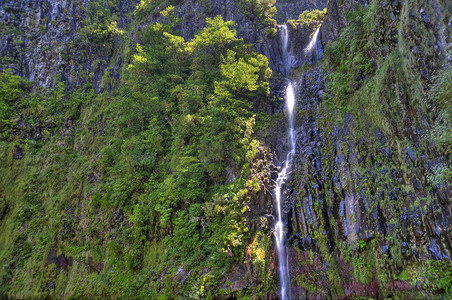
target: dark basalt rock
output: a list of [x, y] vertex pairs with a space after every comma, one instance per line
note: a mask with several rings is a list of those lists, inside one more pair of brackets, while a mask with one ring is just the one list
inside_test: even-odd
[[[80, 1], [42, 1], [38, 0], [26, 1], [17, 1], [5, 2], [0, 7], [0, 22], [5, 29], [0, 37], [0, 53], [3, 59], [0, 63], [0, 71], [11, 68], [14, 73], [46, 87], [52, 86], [58, 81], [63, 81], [67, 87], [76, 87], [90, 81], [88, 77], [81, 74], [93, 73], [92, 82], [99, 92], [100, 84], [105, 69], [109, 64], [112, 54], [104, 45], [90, 41], [84, 41], [80, 31], [83, 26], [86, 10], [90, 1], [86, 0]], [[127, 0], [121, 0], [112, 9], [111, 13], [117, 13], [120, 17], [118, 22], [119, 28], [124, 28], [129, 22], [126, 14], [134, 9], [135, 2]], [[97, 68], [93, 68], [93, 63], [97, 60], [105, 62]], [[104, 43], [114, 42], [110, 39]]]
[[[390, 99], [388, 91], [396, 91], [405, 84], [393, 68], [388, 68], [388, 77], [381, 95], [381, 103], [396, 103], [383, 106], [382, 113], [391, 125], [391, 131], [368, 123], [366, 128], [356, 126], [359, 114], [345, 114], [339, 121], [329, 123], [337, 112], [321, 109], [322, 102], [328, 100], [326, 70], [315, 68], [303, 74], [296, 83], [298, 99], [297, 104], [297, 147], [290, 185], [294, 192], [287, 193], [286, 210], [291, 214], [287, 218], [289, 244], [303, 251], [289, 258], [294, 291], [300, 288], [297, 283], [322, 287], [325, 279], [322, 275], [333, 270], [318, 263], [317, 279], [310, 278], [315, 271], [303, 270], [300, 266], [311, 260], [305, 253], [321, 254], [324, 260], [329, 255], [337, 255], [335, 259], [342, 273], [341, 282], [346, 297], [377, 297], [382, 290], [414, 296], [418, 288], [407, 281], [394, 279], [387, 288], [380, 286], [375, 269], [367, 270], [368, 283], [364, 284], [357, 277], [356, 266], [344, 263], [344, 245], [349, 244], [356, 258], [366, 259], [367, 251], [376, 252], [376, 244], [380, 248], [385, 272], [400, 273], [406, 264], [417, 263], [426, 264], [428, 260], [449, 261], [452, 253], [450, 245], [451, 237], [450, 187], [444, 185], [428, 189], [427, 172], [440, 162], [448, 159], [436, 151], [425, 136], [429, 123], [409, 93], [396, 92], [396, 100]], [[395, 1], [380, 4], [379, 11], [389, 11], [393, 14], [381, 15], [376, 25], [384, 27], [381, 32], [386, 34], [381, 43], [391, 45], [379, 54], [384, 55], [397, 46], [397, 32], [387, 27], [400, 18], [400, 12], [406, 3]], [[323, 42], [336, 39], [346, 20], [336, 1], [329, 1], [328, 16], [321, 28]], [[419, 57], [420, 66], [429, 65], [429, 70], [434, 70], [442, 54], [438, 52], [436, 57], [427, 63], [423, 54]], [[416, 72], [416, 78], [432, 78], [423, 67], [416, 66], [409, 72]], [[359, 90], [368, 79], [358, 73], [355, 78], [355, 90]], [[330, 288], [321, 289], [311, 297], [323, 297], [331, 292]], [[402, 139], [406, 146], [397, 149], [397, 144]], [[425, 18], [420, 15], [419, 20], [425, 23]], [[444, 38], [439, 34], [435, 34], [438, 40]], [[415, 30], [419, 32], [419, 23]]]
[[57, 250], [53, 248], [52, 248], [49, 253], [48, 257], [47, 258], [47, 265], [54, 264], [57, 266], [57, 270], [62, 269], [66, 270], [64, 271], [68, 271], [68, 266], [72, 266], [73, 262], [73, 258], [71, 257], [67, 257], [63, 254], [61, 254], [57, 256]]
[[24, 155], [23, 148], [22, 149], [19, 145], [15, 145], [14, 159], [18, 160], [22, 159]]

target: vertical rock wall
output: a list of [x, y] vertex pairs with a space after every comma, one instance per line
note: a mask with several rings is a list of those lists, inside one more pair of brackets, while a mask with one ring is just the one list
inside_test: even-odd
[[122, 29], [129, 21], [126, 14], [134, 8], [134, 2], [126, 0], [113, 1], [107, 5], [92, 1], [82, 1], [60, 0], [57, 1], [3, 1], [0, 10], [0, 22], [1, 26], [0, 45], [0, 53], [2, 58], [0, 62], [0, 70], [11, 68], [14, 73], [36, 82], [42, 86], [52, 86], [60, 80], [68, 85], [77, 86], [89, 82], [99, 87], [104, 71], [111, 63], [115, 64], [118, 61], [110, 62], [118, 44], [119, 40], [110, 33], [96, 32], [96, 30], [106, 29], [100, 26], [114, 22]]
[[[112, 87], [105, 83], [101, 87], [102, 79], [107, 69], [110, 76], [119, 81], [119, 68], [124, 60], [121, 56], [122, 38], [109, 32], [101, 33], [95, 31], [103, 28], [99, 25], [110, 25], [115, 21], [119, 29], [123, 28], [131, 22], [129, 13], [133, 12], [137, 1], [119, 0], [107, 4], [97, 1], [65, 1], [28, 1], [2, 2], [0, 9], [1, 36], [0, 41], [0, 53], [2, 57], [0, 64], [0, 70], [11, 68], [13, 73], [37, 82], [39, 85], [49, 87], [60, 81], [75, 87], [88, 82], [93, 83], [98, 91]], [[193, 38], [196, 33], [205, 26], [205, 18], [220, 15], [226, 20], [233, 20], [237, 25], [238, 36], [248, 43], [254, 44], [258, 52], [267, 56], [273, 70], [279, 71], [281, 64], [279, 38], [266, 33], [267, 27], [260, 23], [257, 16], [245, 14], [236, 1], [230, 0], [216, 0], [209, 3], [193, 0], [187, 0], [175, 6], [175, 15], [182, 20], [177, 28], [186, 40]], [[278, 10], [281, 24], [289, 18], [296, 19], [303, 10], [324, 9], [326, 1], [279, 2], [275, 3]], [[155, 13], [150, 15], [146, 23], [160, 21], [161, 17], [158, 12], [169, 3], [164, 3], [155, 9]], [[295, 26], [291, 34], [303, 35], [303, 31]], [[295, 48], [294, 55], [298, 55]]]
[[[374, 33], [367, 38], [375, 51], [372, 55], [376, 68], [374, 77], [363, 80], [375, 83], [375, 89], [370, 92], [360, 92], [361, 82], [350, 96], [350, 101], [361, 101], [358, 109], [346, 113], [328, 110], [323, 101], [329, 97], [325, 92], [329, 84], [328, 69], [314, 68], [304, 74], [298, 83], [298, 104], [297, 155], [291, 183], [293, 189], [287, 197], [288, 226], [291, 237], [289, 242], [293, 248], [291, 263], [293, 294], [299, 297], [380, 297], [395, 293], [403, 297], [439, 294], [446, 292], [438, 281], [446, 268], [450, 270], [452, 215], [451, 188], [445, 183], [431, 186], [428, 177], [436, 166], [450, 162], [450, 155], [445, 154], [432, 143], [429, 133], [434, 115], [426, 105], [432, 74], [447, 62], [445, 53], [451, 44], [450, 5], [440, 1], [424, 2], [377, 1], [378, 6]], [[322, 27], [323, 42], [336, 39], [347, 21], [343, 13], [346, 9], [335, 1], [329, 1], [327, 18]], [[379, 95], [377, 104], [371, 104], [370, 95]], [[353, 98], [354, 93], [361, 93], [362, 99]], [[362, 80], [357, 73], [355, 81]]]

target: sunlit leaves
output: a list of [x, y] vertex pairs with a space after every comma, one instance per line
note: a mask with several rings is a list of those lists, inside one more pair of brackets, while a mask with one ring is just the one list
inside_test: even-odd
[[236, 30], [230, 28], [236, 25], [233, 21], [223, 21], [222, 17], [219, 15], [212, 19], [210, 18], [206, 18], [207, 27], [195, 36], [195, 38], [190, 42], [190, 46], [194, 49], [198, 51], [203, 51], [210, 52], [215, 55], [219, 55], [226, 50], [225, 46], [232, 42], [237, 40], [236, 35]]
[[236, 53], [231, 50], [228, 50], [227, 57], [223, 59], [223, 63], [220, 67], [221, 73], [225, 78], [216, 85], [216, 93], [221, 94], [221, 89], [225, 89], [236, 95], [257, 91], [259, 88], [260, 96], [265, 96], [269, 93], [268, 80], [271, 75], [271, 70], [267, 67], [268, 61], [266, 57], [262, 55], [258, 55], [255, 57], [250, 57], [247, 61], [243, 58], [236, 59]]
[[257, 81], [259, 76], [257, 73], [260, 69], [247, 62], [242, 58], [236, 59], [236, 55], [232, 50], [228, 50], [227, 56], [224, 61], [220, 68], [222, 74], [225, 78], [218, 86], [217, 84], [217, 89], [221, 87], [223, 88], [227, 88], [233, 92], [233, 93], [237, 94], [243, 91], [255, 91], [257, 88]]

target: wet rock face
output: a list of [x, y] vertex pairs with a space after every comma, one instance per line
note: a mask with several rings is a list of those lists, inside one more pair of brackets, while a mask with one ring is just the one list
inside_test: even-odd
[[[317, 33], [317, 37], [315, 37], [316, 28], [324, 26], [316, 22], [309, 23], [302, 24], [298, 23], [290, 23], [287, 25], [289, 33], [289, 50], [291, 57], [292, 68], [298, 68], [303, 66], [303, 64], [311, 64], [322, 59], [323, 55], [323, 51], [322, 36], [321, 32]], [[312, 48], [307, 50], [307, 46], [313, 41]], [[316, 38], [314, 42], [313, 39]]]
[[[296, 156], [286, 206], [290, 245], [301, 250], [301, 254], [294, 252], [290, 258], [294, 290], [301, 289], [308, 294], [313, 293], [312, 289], [303, 289], [311, 283], [321, 288], [312, 297], [331, 294], [330, 284], [324, 275], [336, 272], [346, 272], [349, 279], [343, 276], [340, 285], [345, 291], [345, 296], [363, 296], [374, 297], [379, 289], [375, 267], [380, 272], [399, 272], [404, 266], [414, 262], [433, 260], [450, 260], [452, 252], [451, 243], [452, 217], [450, 213], [450, 200], [443, 202], [444, 194], [451, 193], [443, 188], [428, 190], [424, 173], [441, 158], [424, 145], [414, 143], [401, 149], [397, 148], [397, 137], [386, 135], [369, 124], [364, 134], [357, 133], [356, 116], [347, 113], [341, 123], [335, 123], [320, 107], [326, 80], [318, 68], [304, 74], [299, 88], [297, 142]], [[360, 271], [359, 266], [345, 261], [347, 251], [356, 251], [353, 258], [368, 261], [368, 255], [378, 257], [376, 264]], [[408, 281], [392, 281], [392, 289], [398, 291], [416, 291]], [[313, 253], [322, 257], [309, 263], [301, 256]], [[334, 255], [335, 267], [330, 266], [331, 260], [325, 258]], [[364, 272], [366, 280], [359, 277], [358, 272]], [[305, 277], [308, 269], [311, 277]]]
[[[90, 81], [98, 88], [106, 66], [110, 64], [115, 40], [110, 36], [105, 37], [102, 41], [94, 40], [88, 32], [82, 34], [82, 29], [86, 27], [84, 21], [93, 10], [88, 0], [80, 1], [63, 0], [51, 1], [21, 1], [2, 1], [0, 8], [0, 22], [3, 26], [0, 37], [0, 53], [2, 57], [0, 64], [0, 70], [11, 68], [13, 73], [37, 82], [42, 86], [52, 86], [59, 81], [65, 82], [67, 86], [77, 86]], [[124, 27], [128, 22], [126, 15], [134, 6], [133, 1], [121, 0], [110, 7], [110, 13], [118, 16], [117, 23], [119, 27]]]
[[15, 145], [14, 159], [19, 160], [23, 158], [24, 154], [24, 149], [18, 145]]
[[[381, 123], [371, 122], [365, 107], [350, 113], [326, 110], [324, 103], [330, 99], [326, 92], [328, 83], [327, 71], [316, 67], [305, 73], [297, 83], [298, 106], [297, 148], [286, 206], [290, 245], [296, 250], [290, 258], [292, 283], [296, 292], [309, 298], [331, 296], [335, 298], [368, 296], [375, 297], [394, 292], [409, 298], [414, 297], [421, 288], [405, 277], [396, 274], [407, 274], [416, 277], [421, 271], [415, 269], [429, 270], [430, 261], [436, 261], [440, 264], [450, 264], [452, 235], [451, 192], [447, 184], [440, 184], [432, 187], [427, 178], [428, 173], [437, 165], [448, 161], [449, 157], [440, 153], [430, 141], [427, 133], [431, 122], [421, 102], [423, 98], [415, 95], [417, 87], [423, 93], [428, 91], [424, 74], [439, 68], [443, 55], [438, 45], [450, 29], [438, 23], [427, 25], [433, 18], [426, 19], [421, 13], [427, 11], [423, 3], [392, 2], [382, 1], [378, 8], [379, 16], [376, 21], [378, 41], [371, 41], [379, 45], [377, 57], [384, 57], [395, 51], [406, 51], [398, 44], [402, 38], [405, 46], [416, 49], [414, 60], [407, 56], [413, 64], [403, 75], [394, 66], [384, 70], [379, 94]], [[331, 24], [334, 11], [331, 9], [329, 17], [322, 26], [322, 33]], [[431, 16], [438, 13], [434, 2], [426, 15]], [[336, 37], [336, 32], [323, 35], [324, 41]], [[420, 36], [416, 38], [407, 29], [414, 27]], [[335, 20], [339, 25], [343, 17], [339, 9]], [[411, 17], [405, 14], [416, 7], [419, 11]], [[403, 26], [390, 29], [398, 20]], [[428, 44], [421, 47], [420, 40], [427, 40]], [[336, 284], [327, 278], [339, 278]], [[356, 82], [366, 80], [357, 76]], [[330, 1], [328, 5], [336, 5], [335, 1]], [[428, 30], [429, 25], [438, 30]]]
[[68, 266], [72, 266], [73, 264], [73, 258], [71, 257], [67, 257], [63, 254], [61, 254], [57, 256], [57, 250], [52, 248], [49, 252], [47, 259], [47, 265], [54, 264], [55, 264], [58, 270], [63, 269], [68, 272]]
[[346, 1], [328, 1], [327, 8], [327, 13], [324, 24], [321, 29], [324, 43], [326, 44], [329, 41], [334, 41], [338, 37], [340, 32], [345, 26], [347, 22], [344, 13], [352, 8], [356, 5], [363, 5], [367, 6], [370, 1], [368, 0], [348, 0]]

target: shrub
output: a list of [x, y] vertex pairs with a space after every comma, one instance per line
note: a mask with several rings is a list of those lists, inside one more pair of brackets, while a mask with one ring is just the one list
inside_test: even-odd
[[313, 21], [315, 21], [320, 22], [324, 20], [326, 15], [327, 9], [326, 7], [325, 9], [321, 10], [303, 11], [302, 14], [299, 15], [297, 22], [300, 23], [309, 23]]

